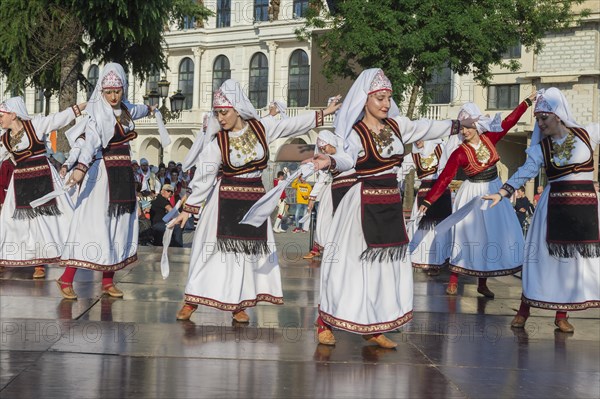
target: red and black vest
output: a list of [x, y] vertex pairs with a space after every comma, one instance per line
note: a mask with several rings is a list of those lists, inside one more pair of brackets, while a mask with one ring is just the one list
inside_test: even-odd
[[439, 163], [442, 153], [442, 147], [439, 143], [435, 148], [432, 154], [436, 157], [438, 162], [433, 166], [427, 169], [423, 168], [421, 161], [423, 157], [418, 153], [412, 153], [412, 157], [415, 165], [417, 176], [420, 179], [434, 174], [437, 172]]
[[22, 120], [25, 131], [29, 141], [29, 147], [16, 151], [10, 146], [10, 131], [7, 131], [2, 137], [3, 144], [11, 154], [13, 154], [15, 162], [17, 163], [26, 159], [32, 156], [38, 155], [46, 153], [46, 147], [45, 142], [38, 140], [36, 133], [30, 120]]
[[546, 137], [541, 140], [541, 146], [545, 164], [546, 174], [549, 180], [553, 180], [573, 173], [586, 172], [591, 172], [594, 170], [593, 155], [593, 149], [587, 131], [581, 128], [569, 128], [572, 133], [578, 138], [588, 147], [590, 154], [589, 159], [583, 163], [569, 164], [562, 166], [556, 165], [553, 160], [552, 151], [552, 141], [550, 137]]
[[482, 134], [480, 137], [481, 141], [481, 145], [485, 145], [490, 152], [490, 157], [488, 161], [484, 164], [480, 163], [476, 155], [476, 150], [470, 145], [466, 143], [460, 145], [465, 153], [467, 157], [468, 161], [468, 165], [463, 168], [466, 175], [469, 176], [474, 176], [488, 169], [492, 166], [496, 164], [500, 159], [499, 155], [494, 145], [486, 135]]
[[261, 122], [260, 122], [255, 119], [246, 120], [257, 137], [259, 142], [263, 149], [264, 155], [261, 159], [251, 161], [238, 167], [234, 166], [230, 158], [230, 147], [229, 143], [230, 139], [227, 131], [221, 130], [217, 135], [217, 141], [221, 151], [222, 161], [221, 169], [223, 177], [231, 177], [247, 173], [258, 170], [264, 170], [267, 166], [269, 155], [269, 149], [265, 129]]
[[[114, 134], [108, 144], [107, 149], [108, 151], [112, 147], [128, 142], [134, 139], [138, 136], [137, 131], [133, 130], [126, 133], [121, 123], [118, 120], [115, 125], [115, 129]], [[121, 105], [122, 112], [123, 112], [129, 120], [133, 120], [132, 119], [131, 115], [126, 107], [122, 103]]]
[[[404, 154], [394, 154], [387, 158], [383, 157], [377, 150], [376, 144], [372, 136], [372, 134], [362, 120], [356, 123], [353, 128], [358, 134], [365, 152], [363, 156], [359, 157], [355, 166], [356, 174], [360, 176], [372, 175], [392, 168], [395, 166], [401, 166], [404, 158]], [[398, 124], [394, 119], [387, 118], [382, 121], [389, 126], [394, 134], [398, 137], [403, 144]]]

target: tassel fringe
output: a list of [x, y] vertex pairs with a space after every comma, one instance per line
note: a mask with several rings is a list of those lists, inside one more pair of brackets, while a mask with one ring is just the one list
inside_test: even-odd
[[108, 213], [109, 217], [117, 217], [128, 213], [132, 213], [135, 211], [136, 203], [137, 202], [132, 202], [134, 203], [111, 203], [109, 204]]
[[547, 243], [548, 248], [550, 255], [554, 257], [567, 258], [575, 258], [577, 253], [583, 258], [596, 258], [600, 257], [600, 243], [571, 243], [565, 244], [551, 243]]
[[53, 204], [48, 206], [42, 206], [35, 208], [19, 208], [15, 209], [13, 215], [13, 219], [20, 220], [24, 220], [33, 219], [38, 216], [58, 216], [62, 214], [57, 205]]
[[408, 244], [402, 244], [401, 246], [387, 247], [384, 248], [372, 247], [367, 248], [360, 256], [360, 261], [373, 262], [378, 262], [397, 261], [401, 260], [405, 256]]
[[243, 253], [249, 255], [268, 255], [271, 253], [267, 242], [260, 240], [245, 240], [229, 239], [225, 239], [217, 238], [217, 246], [221, 252], [228, 252]]

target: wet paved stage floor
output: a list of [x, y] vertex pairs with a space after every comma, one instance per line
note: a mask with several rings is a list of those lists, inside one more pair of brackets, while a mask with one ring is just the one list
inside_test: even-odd
[[447, 273], [434, 277], [415, 271], [414, 320], [389, 336], [400, 344], [394, 351], [368, 345], [357, 335], [338, 331], [336, 347], [318, 346], [313, 326], [318, 301], [319, 263], [299, 259], [308, 242], [306, 235], [277, 234], [279, 248], [285, 253], [281, 262], [285, 306], [262, 305], [249, 309], [250, 325], [233, 325], [230, 313], [201, 306], [189, 322], [177, 322], [174, 317], [181, 304], [187, 274], [189, 249], [171, 249], [171, 276], [164, 281], [160, 274], [160, 247], [140, 247], [138, 263], [116, 274], [119, 287], [125, 292], [124, 300], [101, 296], [100, 273], [79, 270], [75, 285], [79, 300], [62, 300], [55, 282], [62, 270], [49, 266], [45, 280], [31, 281], [32, 269], [3, 269], [0, 273], [0, 390], [0, 398], [298, 398], [595, 398], [600, 397], [600, 313], [599, 309], [570, 313], [575, 334], [555, 332], [553, 312], [534, 309], [525, 330], [513, 330], [508, 326], [520, 301], [520, 280], [514, 277], [490, 278], [489, 283], [497, 298], [489, 301], [476, 293], [476, 279], [461, 278], [458, 297], [445, 295]]

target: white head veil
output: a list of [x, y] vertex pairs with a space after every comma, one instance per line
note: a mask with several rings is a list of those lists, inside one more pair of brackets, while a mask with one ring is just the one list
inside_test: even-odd
[[315, 148], [315, 154], [319, 154], [319, 147], [322, 147], [326, 145], [330, 145], [336, 148], [342, 148], [343, 144], [343, 140], [338, 136], [334, 133], [329, 130], [323, 130], [319, 132]]
[[[558, 88], [552, 87], [545, 90], [543, 88], [537, 92], [536, 105], [535, 104], [534, 114], [543, 113], [552, 113], [559, 117], [562, 122], [568, 127], [583, 127], [574, 120], [567, 100], [563, 93]], [[541, 133], [537, 121], [535, 123], [530, 146], [534, 146], [541, 141]]]
[[102, 94], [103, 84], [103, 80], [106, 84], [110, 80], [112, 87], [120, 82], [123, 92], [122, 102], [127, 104], [127, 93], [128, 89], [127, 76], [122, 66], [116, 63], [108, 63], [104, 67], [99, 77], [94, 90], [90, 98], [86, 107], [87, 115], [72, 128], [66, 132], [67, 137], [71, 146], [73, 146], [76, 139], [83, 133], [95, 133], [100, 137], [103, 148], [107, 146], [114, 134], [116, 119], [112, 108], [104, 98]]
[[[240, 115], [243, 120], [255, 119], [260, 119], [259, 115], [254, 107], [243, 91], [239, 83], [232, 79], [227, 79], [215, 93], [215, 99], [213, 104], [213, 108], [224, 108], [233, 107]], [[197, 136], [192, 147], [188, 153], [182, 165], [183, 170], [188, 170], [193, 167], [203, 149], [212, 141], [221, 128], [216, 117], [211, 113], [207, 124], [206, 131], [202, 137]]]
[[[364, 109], [368, 96], [371, 91], [371, 85], [377, 76], [381, 76], [384, 72], [379, 68], [371, 68], [363, 71], [356, 80], [347, 94], [343, 102], [342, 106], [336, 114], [334, 122], [335, 132], [337, 136], [341, 137], [344, 141], [345, 150], [347, 150], [347, 140], [354, 124], [364, 116]], [[389, 119], [400, 115], [400, 110], [392, 98], [388, 115]]]
[[23, 98], [19, 96], [15, 97], [11, 97], [0, 104], [0, 112], [9, 113], [15, 113], [18, 118], [22, 120], [31, 120], [31, 118], [28, 114]]
[[464, 104], [461, 108], [458, 115], [457, 119], [461, 121], [470, 118], [479, 118], [475, 123], [475, 127], [479, 133], [490, 132], [502, 132], [503, 130], [501, 124], [501, 113], [496, 113], [493, 119], [488, 116], [484, 115], [476, 104], [470, 102]]

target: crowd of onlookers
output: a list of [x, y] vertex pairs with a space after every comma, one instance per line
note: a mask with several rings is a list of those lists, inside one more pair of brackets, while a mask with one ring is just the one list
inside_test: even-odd
[[[139, 163], [135, 160], [131, 161], [135, 181], [138, 200], [138, 214], [140, 223], [139, 236], [140, 245], [161, 245], [167, 222], [163, 219], [176, 205], [179, 211], [189, 194], [189, 184], [195, 172], [195, 167], [186, 172], [182, 170], [182, 164], [171, 161], [166, 165], [162, 163], [157, 166], [150, 165], [146, 158], [142, 158]], [[170, 246], [179, 247], [183, 246], [183, 232], [179, 226], [175, 226], [171, 241]], [[193, 228], [193, 217], [187, 227]]]

